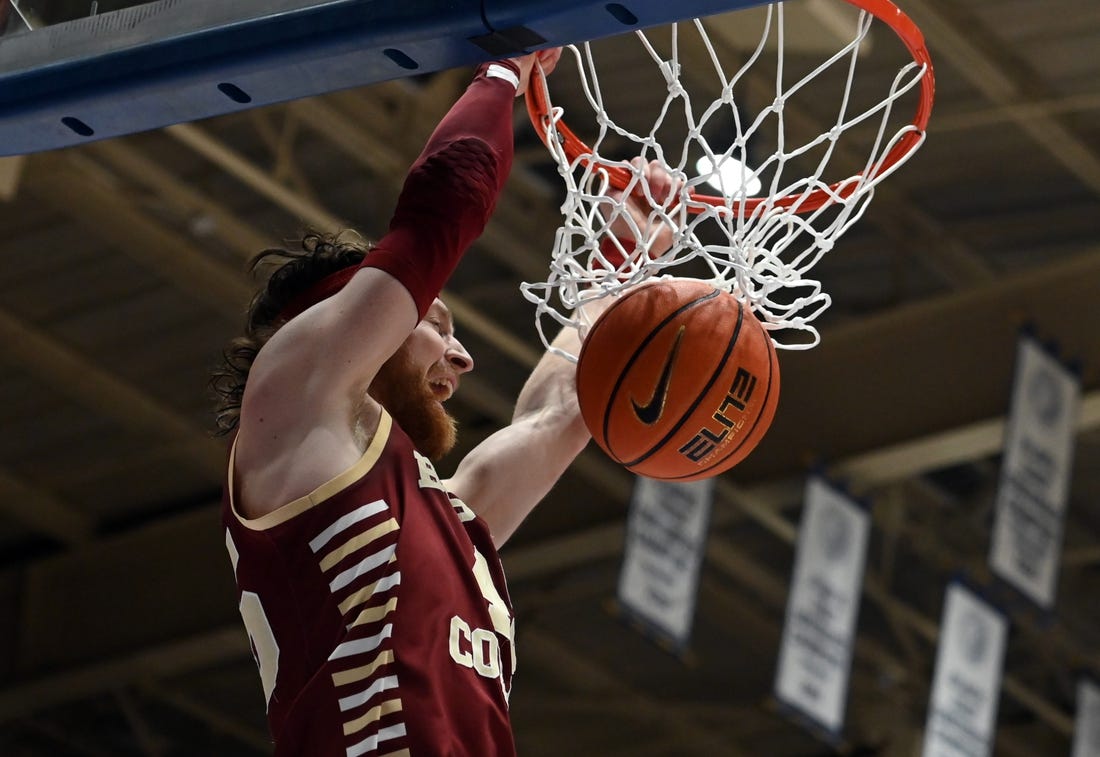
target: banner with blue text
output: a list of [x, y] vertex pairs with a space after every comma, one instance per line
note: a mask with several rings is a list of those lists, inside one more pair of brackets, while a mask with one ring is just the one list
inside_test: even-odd
[[1006, 617], [961, 584], [955, 583], [948, 586], [940, 629], [937, 657], [923, 746], [922, 757], [985, 757], [991, 754], [995, 731], [997, 709], [1008, 628]]
[[843, 724], [851, 659], [861, 594], [870, 523], [869, 513], [845, 495], [819, 478], [811, 478], [807, 485], [777, 670], [775, 688], [778, 699], [829, 732], [837, 733]]
[[705, 548], [714, 483], [713, 479], [687, 483], [666, 482], [637, 477], [628, 520], [624, 560], [618, 587], [618, 599], [623, 608], [637, 617], [679, 647], [685, 646], [690, 638], [695, 606], [700, 566]]
[[993, 571], [1041, 607], [1048, 609], [1053, 605], [1058, 574], [1063, 532], [1063, 521], [1069, 492], [1076, 424], [1080, 403], [1080, 380], [1030, 336], [1023, 336], [1019, 343], [1013, 393], [995, 508], [996, 512], [989, 562]]

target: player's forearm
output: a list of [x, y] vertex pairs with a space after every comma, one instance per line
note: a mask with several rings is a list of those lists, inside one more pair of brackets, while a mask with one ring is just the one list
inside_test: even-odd
[[[521, 391], [514, 410], [513, 419], [518, 419], [526, 414], [549, 408], [580, 418], [575, 385], [576, 365], [552, 351], [547, 351], [543, 356]], [[551, 343], [552, 348], [574, 355], [579, 355], [582, 344], [580, 336], [575, 328], [565, 326]], [[612, 301], [608, 298], [601, 298], [582, 305], [585, 310], [584, 320], [593, 324]]]
[[[497, 546], [502, 545], [552, 487], [590, 440], [590, 435], [580, 415], [575, 388], [575, 364], [552, 352], [547, 352], [541, 359], [523, 388], [517, 401], [512, 423], [486, 440], [464, 459], [455, 475], [456, 492], [490, 525]], [[575, 355], [580, 345], [575, 329], [568, 328], [563, 330], [553, 342], [554, 346]]]
[[460, 481], [453, 490], [480, 516], [488, 523], [496, 546], [502, 546], [555, 484], [591, 439], [578, 415], [551, 408], [545, 408], [528, 414], [488, 439], [461, 463], [454, 480]]
[[[482, 66], [472, 84], [439, 124], [407, 176], [389, 230], [365, 258], [361, 267], [381, 269], [399, 281], [412, 297], [421, 318], [441, 290], [468, 247], [483, 232], [511, 167], [513, 151], [512, 114], [516, 92], [516, 65], [507, 61]], [[345, 269], [328, 276], [295, 301], [295, 314], [341, 290], [354, 275], [355, 269]]]
[[494, 63], [482, 68], [472, 84], [444, 118], [406, 178], [389, 230], [364, 261], [364, 266], [382, 268], [403, 283], [413, 297], [421, 318], [447, 281], [465, 251], [484, 230], [509, 171], [513, 156], [512, 113], [516, 87], [506, 74], [514, 75], [514, 64]]
[[498, 190], [502, 187], [510, 170], [514, 151], [512, 117], [519, 71], [515, 62], [506, 60], [482, 65], [464, 93], [437, 125], [413, 167], [420, 165], [453, 142], [466, 138], [475, 138], [485, 141], [499, 155]]
[[[579, 414], [575, 386], [575, 365], [559, 355], [548, 351], [542, 357], [529, 377], [517, 399], [513, 415], [513, 422], [531, 414], [553, 409], [566, 415]], [[552, 344], [557, 347], [573, 354], [579, 351], [580, 343], [573, 328], [565, 328]]]
[[[390, 236], [417, 238], [429, 234], [445, 239], [448, 246], [463, 250], [479, 236], [490, 218], [500, 192], [509, 175], [514, 153], [512, 116], [516, 90], [516, 64], [503, 61], [483, 65], [463, 95], [451, 108], [433, 132], [422, 152], [409, 170], [390, 224]], [[379, 246], [389, 241], [384, 237]]]

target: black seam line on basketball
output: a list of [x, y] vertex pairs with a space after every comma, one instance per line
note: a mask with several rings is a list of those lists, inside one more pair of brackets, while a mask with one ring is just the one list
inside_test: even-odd
[[[745, 445], [752, 433], [760, 423], [762, 416], [758, 413], [756, 419], [752, 421], [752, 427], [746, 435], [741, 437], [740, 443], [734, 448], [725, 453], [721, 460], [716, 460], [705, 468], [698, 470], [693, 473], [686, 473], [682, 475], [675, 475], [664, 481], [676, 481], [689, 478], [694, 475], [700, 475], [708, 471], [712, 471], [731, 457], [738, 450]], [[762, 407], [768, 407], [768, 399], [771, 395], [771, 388], [773, 383], [774, 371], [768, 371], [768, 389], [764, 390]], [[774, 343], [766, 332], [764, 336], [768, 341], [768, 352], [775, 352]]]
[[[621, 383], [621, 378], [622, 374], [620, 374], [620, 380], [613, 389], [608, 401], [602, 426], [603, 432], [603, 446], [607, 455], [616, 462], [621, 464], [623, 460], [606, 449], [610, 446], [608, 438], [608, 427], [610, 410], [616, 393]], [[644, 287], [637, 287], [626, 292], [620, 299], [620, 304], [634, 296], [644, 289]], [[587, 338], [582, 344], [580, 353], [578, 357], [578, 361], [583, 360], [584, 355], [590, 344]], [[631, 362], [637, 357], [637, 353], [631, 357]]]
[[636, 460], [624, 463], [628, 467], [636, 465], [644, 461], [663, 448], [666, 443], [676, 434], [693, 414], [709, 391], [713, 386], [730, 356], [738, 338], [744, 319], [745, 305], [738, 309], [738, 320], [734, 331], [720, 360], [705, 387], [697, 395], [695, 400], [671, 430], [655, 445], [651, 449]]
[[667, 358], [652, 396], [646, 405], [640, 407], [631, 396], [631, 404], [638, 419], [646, 425], [654, 425], [662, 416], [673, 366], [677, 358], [682, 339], [686, 329], [686, 325], [680, 325], [676, 338]]
[[[710, 299], [716, 297], [721, 293], [717, 288], [682, 306], [662, 320], [647, 336], [632, 355], [622, 370], [610, 395], [602, 426], [603, 437], [606, 444], [610, 446], [608, 436], [611, 409], [620, 390], [623, 382], [630, 368], [659, 331], [666, 325], [682, 313]], [[618, 463], [625, 463], [620, 458], [614, 457]], [[641, 291], [640, 287], [635, 292]]]
[[[747, 433], [743, 435], [739, 443], [725, 454], [722, 458], [713, 462], [709, 465], [692, 473], [668, 478], [673, 481], [696, 476], [706, 473], [721, 465], [739, 450], [750, 437], [761, 420], [762, 416], [758, 412], [752, 426]], [[774, 372], [769, 370], [768, 383], [766, 388], [764, 401], [761, 407], [766, 407], [773, 385]], [[769, 352], [774, 352], [774, 348], [770, 338], [766, 336], [769, 343]]]

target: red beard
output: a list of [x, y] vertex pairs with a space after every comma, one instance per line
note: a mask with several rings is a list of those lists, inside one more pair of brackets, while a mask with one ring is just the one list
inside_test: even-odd
[[409, 436], [417, 450], [433, 461], [439, 460], [453, 448], [457, 436], [455, 420], [434, 397], [423, 373], [414, 366], [406, 350], [402, 346], [380, 369], [368, 389], [368, 394], [381, 404], [405, 433]]

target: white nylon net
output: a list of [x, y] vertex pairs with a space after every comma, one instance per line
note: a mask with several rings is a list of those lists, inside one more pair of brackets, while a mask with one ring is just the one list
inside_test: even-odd
[[[658, 70], [667, 92], [654, 122], [633, 131], [609, 113], [611, 93], [602, 91], [592, 44], [570, 46], [590, 113], [570, 112], [570, 127], [594, 131], [584, 136], [592, 152], [569, 159], [557, 131], [565, 110], [552, 102], [546, 140], [568, 190], [547, 281], [520, 285], [525, 297], [536, 305], [536, 326], [547, 347], [557, 324], [586, 331], [589, 325], [573, 312], [582, 300], [613, 295], [650, 278], [686, 277], [708, 280], [750, 304], [779, 348], [808, 349], [821, 340], [813, 322], [832, 302], [819, 281], [810, 277], [811, 268], [864, 213], [877, 185], [901, 163], [882, 169], [878, 164], [899, 140], [917, 130], [909, 120], [910, 111], [894, 106], [920, 83], [926, 68], [908, 57], [877, 90], [870, 102], [853, 95], [853, 83], [875, 16], [853, 10], [850, 42], [820, 61], [786, 66], [786, 54], [783, 4], [766, 8], [760, 42], [727, 71], [702, 19], [672, 25], [658, 32], [665, 56], [642, 30], [634, 34]], [[629, 157], [660, 161], [684, 189], [664, 203], [656, 202]], [[598, 246], [618, 218], [625, 218], [639, 247], [618, 267], [611, 266]], [[671, 249], [657, 256], [647, 251], [660, 223], [676, 229]], [[606, 164], [630, 171], [628, 190], [611, 198]], [[643, 196], [649, 213], [645, 224], [635, 223], [623, 205], [633, 191]], [[809, 131], [798, 98], [816, 98], [816, 131]], [[695, 86], [704, 76], [713, 83], [702, 104], [693, 102], [685, 81]], [[695, 199], [696, 194], [722, 197], [716, 206]], [[759, 104], [752, 111], [743, 105], [742, 91]], [[826, 122], [820, 116], [823, 101], [832, 109]], [[811, 208], [822, 191], [827, 195], [820, 208]]]

